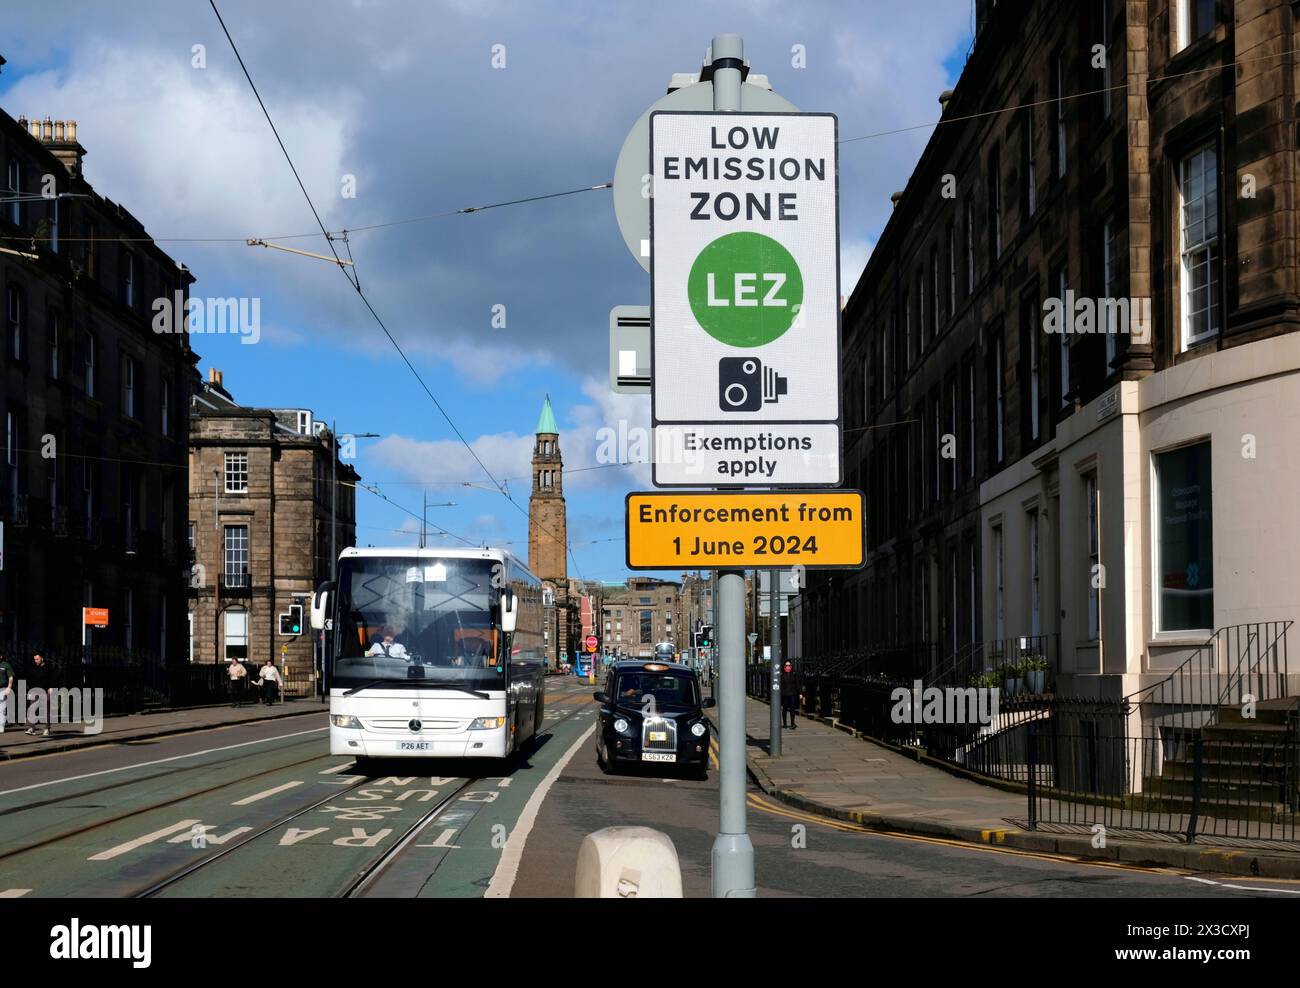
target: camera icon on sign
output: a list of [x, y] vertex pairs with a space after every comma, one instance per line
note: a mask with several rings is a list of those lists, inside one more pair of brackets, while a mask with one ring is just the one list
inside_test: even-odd
[[769, 367], [765, 369], [759, 359], [751, 357], [726, 357], [719, 360], [719, 406], [722, 411], [747, 412], [758, 410], [763, 403], [773, 403], [788, 392], [788, 379]]

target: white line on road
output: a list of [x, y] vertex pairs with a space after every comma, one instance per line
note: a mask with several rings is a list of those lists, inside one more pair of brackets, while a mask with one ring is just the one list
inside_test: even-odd
[[18, 898], [23, 896], [32, 891], [31, 889], [24, 889], [12, 888], [10, 889], [0, 890], [0, 899], [9, 898]]
[[29, 785], [8, 790], [0, 791], [0, 796], [4, 796], [62, 783], [77, 781], [136, 768], [142, 768], [197, 756], [236, 749], [251, 745], [286, 739], [326, 731], [327, 727], [249, 741], [145, 762], [122, 766], [115, 768]]
[[171, 826], [90, 856], [86, 860], [93, 861], [99, 861], [108, 860], [144, 845], [187, 829], [201, 822], [195, 818], [181, 821]]
[[1300, 895], [1300, 890], [1281, 888], [1247, 886], [1216, 881], [1198, 877], [1185, 875], [1184, 878], [1190, 881], [1237, 890], [1264, 892], [1274, 892], [1284, 894]]
[[231, 806], [245, 806], [260, 800], [299, 786], [303, 784], [301, 781], [292, 781], [282, 785], [257, 793], [233, 802]]
[[551, 787], [578, 750], [595, 731], [596, 724], [592, 724], [559, 759], [529, 798], [515, 826], [511, 832], [484, 898], [509, 897], [517, 876], [525, 843], [534, 824], [542, 803]]
[[350, 761], [331, 767], [321, 771], [319, 774], [333, 774], [343, 771], [348, 768], [352, 767], [355, 763], [354, 761]]

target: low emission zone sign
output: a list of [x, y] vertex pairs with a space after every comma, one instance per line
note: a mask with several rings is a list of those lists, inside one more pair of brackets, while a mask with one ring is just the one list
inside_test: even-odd
[[859, 567], [863, 564], [864, 495], [859, 491], [806, 490], [769, 492], [633, 492], [626, 498], [626, 530], [627, 564], [630, 569], [722, 568]]
[[655, 433], [654, 483], [658, 486], [835, 486], [841, 482], [840, 342], [837, 124], [834, 114], [657, 111], [651, 115], [652, 415]]

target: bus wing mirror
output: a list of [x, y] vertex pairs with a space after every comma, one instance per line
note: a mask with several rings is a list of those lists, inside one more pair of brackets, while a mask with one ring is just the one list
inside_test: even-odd
[[501, 628], [504, 633], [512, 633], [516, 630], [518, 614], [518, 597], [512, 590], [506, 589], [502, 591], [500, 600]]
[[311, 625], [314, 630], [324, 630], [329, 611], [329, 601], [331, 592], [335, 589], [335, 584], [329, 580], [321, 584], [313, 594], [311, 604]]

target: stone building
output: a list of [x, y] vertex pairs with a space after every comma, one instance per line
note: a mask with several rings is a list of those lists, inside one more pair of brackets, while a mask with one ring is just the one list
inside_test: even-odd
[[814, 574], [800, 604], [804, 656], [899, 645], [939, 660], [975, 643], [1031, 636], [1040, 639], [1062, 692], [1119, 695], [1163, 677], [1219, 627], [1295, 617], [1300, 596], [1300, 518], [1291, 493], [1300, 481], [1300, 333], [1300, 254], [1297, 249], [1296, 93], [1300, 86], [1300, 20], [1287, 0], [1095, 0], [1086, 4], [1004, 0], [977, 4], [978, 36], [956, 89], [941, 96], [942, 116], [847, 303], [843, 332], [846, 478], [867, 492], [867, 566], [859, 572]]
[[[320, 642], [308, 624], [310, 592], [332, 576], [331, 540], [332, 476], [337, 471], [335, 551], [355, 544], [355, 485], [360, 475], [344, 458], [327, 426], [306, 409], [243, 408], [224, 386], [221, 372], [213, 369], [192, 403], [190, 432], [189, 537], [195, 565], [190, 590], [190, 652], [193, 663], [223, 663], [237, 657], [256, 666], [273, 657], [284, 673], [288, 695], [313, 694]], [[280, 617], [296, 604], [304, 606], [301, 634], [281, 634]]]
[[0, 485], [3, 567], [0, 571], [0, 641], [54, 654], [80, 646], [83, 606], [109, 609], [107, 628], [86, 630], [91, 659], [114, 647], [156, 665], [185, 661], [186, 408], [196, 377], [189, 337], [151, 331], [153, 300], [187, 296], [193, 278], [185, 267], [160, 249], [125, 207], [104, 197], [85, 180], [76, 120], [16, 120], [0, 110], [0, 292], [3, 296], [3, 357], [0, 361], [0, 411], [4, 424]]
[[655, 643], [672, 642], [677, 650], [684, 646], [679, 607], [681, 584], [649, 577], [630, 577], [625, 584], [606, 584], [602, 608], [603, 651], [607, 654], [627, 658], [653, 658]]
[[528, 568], [542, 581], [546, 624], [545, 645], [550, 667], [557, 670], [563, 660], [573, 661], [581, 626], [581, 618], [576, 600], [571, 596], [567, 568], [568, 551], [566, 506], [563, 491], [563, 459], [560, 451], [558, 427], [548, 395], [544, 402], [535, 431], [536, 437], [532, 459], [532, 487], [529, 501]]

